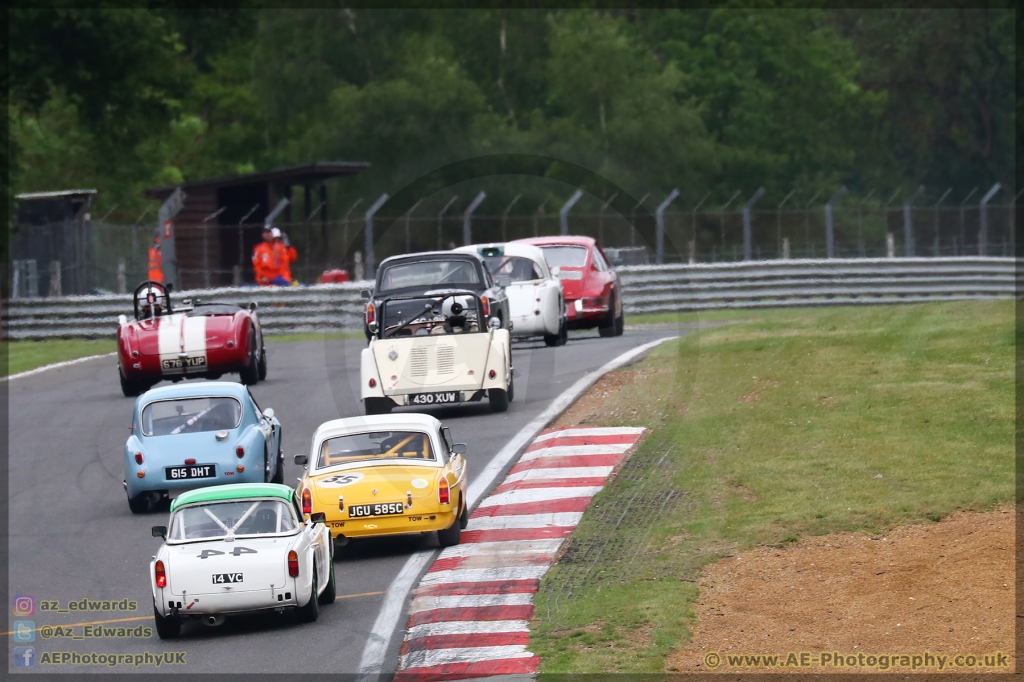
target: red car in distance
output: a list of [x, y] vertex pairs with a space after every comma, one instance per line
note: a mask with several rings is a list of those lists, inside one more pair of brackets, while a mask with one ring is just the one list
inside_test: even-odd
[[562, 284], [570, 329], [588, 329], [596, 327], [602, 337], [617, 336], [623, 334], [624, 324], [620, 284], [617, 274], [595, 239], [585, 236], [554, 236], [521, 239], [515, 241], [540, 247], [547, 263]]
[[162, 380], [178, 381], [188, 378], [218, 379], [225, 373], [238, 373], [243, 384], [252, 385], [266, 378], [268, 364], [255, 302], [244, 308], [234, 304], [185, 300], [172, 308], [169, 288], [156, 281], [145, 281], [134, 292], [134, 320], [129, 321], [125, 315], [119, 316], [118, 341], [118, 367], [122, 393], [128, 397], [138, 396]]

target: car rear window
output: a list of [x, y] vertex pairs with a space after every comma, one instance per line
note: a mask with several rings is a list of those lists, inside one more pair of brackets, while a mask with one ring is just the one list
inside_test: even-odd
[[371, 462], [384, 460], [437, 461], [427, 433], [413, 431], [372, 431], [363, 433], [344, 435], [325, 440], [320, 449], [316, 468], [321, 469], [354, 462]]
[[419, 286], [477, 285], [481, 283], [479, 272], [472, 262], [465, 260], [434, 260], [391, 265], [386, 268], [381, 277], [381, 291], [389, 291]]
[[157, 436], [214, 431], [237, 428], [241, 418], [241, 405], [237, 399], [230, 397], [204, 397], [157, 401], [150, 403], [142, 410], [142, 431], [145, 436]]
[[182, 541], [221, 538], [231, 535], [239, 536], [267, 535], [293, 532], [299, 525], [292, 508], [280, 500], [237, 500], [184, 507], [175, 513], [167, 540], [172, 541]]
[[488, 269], [494, 277], [505, 275], [509, 276], [512, 282], [518, 282], [535, 280], [543, 278], [543, 274], [539, 265], [529, 258], [521, 257], [496, 256], [485, 258]]
[[550, 267], [582, 267], [586, 264], [588, 249], [581, 246], [557, 245], [541, 246], [544, 253], [545, 259]]

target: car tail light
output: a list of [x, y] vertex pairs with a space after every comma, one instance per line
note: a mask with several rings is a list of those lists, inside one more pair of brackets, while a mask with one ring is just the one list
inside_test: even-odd
[[188, 465], [194, 465], [197, 461], [193, 458], [189, 458], [185, 460], [185, 464]]
[[338, 501], [339, 511], [342, 512], [344, 511], [344, 500], [343, 496], [339, 496]]
[[137, 464], [140, 465], [143, 463], [144, 459], [143, 455], [141, 452], [137, 452], [134, 457]]
[[293, 549], [288, 554], [287, 564], [288, 566], [288, 572], [290, 577], [299, 577], [299, 566], [297, 554]]
[[487, 296], [481, 296], [481, 300], [483, 315], [486, 319], [490, 314], [489, 305], [489, 300]]
[[496, 371], [493, 369], [492, 368], [489, 372], [489, 378], [491, 379], [495, 379], [496, 377]]
[[439, 497], [439, 504], [446, 505], [450, 504], [450, 490], [448, 481], [446, 476], [440, 479], [438, 491]]
[[376, 320], [375, 313], [375, 307], [373, 303], [368, 303], [366, 310], [366, 319], [367, 325], [373, 324]]
[[155, 569], [155, 580], [157, 587], [162, 588], [166, 587], [167, 582], [166, 579], [165, 567], [162, 561], [158, 560], [155, 564], [154, 571]]
[[245, 451], [243, 446], [240, 446], [236, 447], [236, 456], [239, 458], [243, 458], [245, 454]]
[[141, 471], [138, 471], [137, 473], [137, 477], [140, 478], [140, 479], [145, 477], [145, 472]]
[[369, 380], [368, 384], [371, 389], [376, 387], [377, 384], [376, 379], [371, 377]]
[[301, 497], [302, 501], [302, 508], [303, 514], [308, 514], [312, 513], [311, 508], [311, 490], [307, 487], [303, 489]]
[[237, 472], [240, 473], [244, 472], [245, 468], [243, 464], [242, 466], [241, 464], [236, 467]]

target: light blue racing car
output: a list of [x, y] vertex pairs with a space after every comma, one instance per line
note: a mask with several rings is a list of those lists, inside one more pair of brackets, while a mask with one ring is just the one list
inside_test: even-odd
[[205, 382], [174, 385], [151, 389], [136, 399], [129, 436], [124, 449], [124, 485], [131, 511], [136, 514], [148, 511], [156, 504], [192, 489], [229, 483], [283, 482], [284, 465], [281, 447], [282, 429], [272, 409], [261, 410], [245, 385], [231, 382]]

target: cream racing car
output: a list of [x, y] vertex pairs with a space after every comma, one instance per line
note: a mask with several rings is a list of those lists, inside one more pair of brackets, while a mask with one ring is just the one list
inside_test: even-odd
[[320, 605], [335, 602], [336, 588], [331, 537], [322, 514], [314, 514], [304, 521], [294, 489], [271, 483], [222, 485], [190, 491], [173, 500], [169, 527], [153, 526], [152, 535], [164, 538], [164, 543], [149, 566], [156, 630], [162, 640], [177, 637], [184, 620], [197, 619], [210, 626], [220, 625], [228, 615], [257, 611], [282, 611], [295, 608], [299, 621], [309, 622], [318, 619]]
[[385, 298], [379, 302], [375, 321], [370, 325], [371, 341], [361, 355], [361, 394], [367, 415], [389, 413], [394, 406], [413, 406], [419, 408], [457, 405], [481, 400], [486, 394], [493, 412], [505, 412], [514, 395], [510, 335], [497, 318], [489, 315], [487, 299], [472, 291], [456, 289], [439, 289], [418, 294]]

